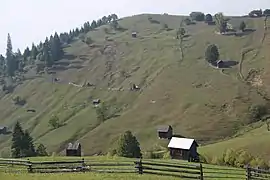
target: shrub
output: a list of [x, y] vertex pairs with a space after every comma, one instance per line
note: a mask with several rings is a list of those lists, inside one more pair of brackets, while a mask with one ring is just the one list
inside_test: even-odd
[[168, 29], [168, 25], [165, 23], [164, 22], [163, 27], [166, 31]]
[[265, 105], [251, 105], [249, 108], [249, 121], [250, 119], [249, 123], [257, 122], [257, 121], [261, 120], [261, 118], [267, 114], [267, 109]]
[[223, 157], [223, 158], [225, 165], [227, 165], [234, 166], [236, 161], [237, 156], [237, 152], [235, 150], [231, 149], [227, 149]]
[[219, 52], [217, 46], [213, 44], [212, 44], [208, 46], [205, 53], [205, 58], [209, 63], [214, 64], [219, 58]]
[[186, 25], [190, 25], [193, 24], [191, 20], [192, 19], [187, 18], [185, 20], [184, 18], [184, 22]]
[[46, 150], [46, 148], [43, 144], [39, 144], [36, 150], [37, 156], [48, 156], [48, 154]]
[[240, 29], [243, 33], [245, 31], [246, 27], [246, 25], [244, 21], [242, 21], [239, 26], [239, 31]]
[[204, 21], [205, 17], [204, 13], [200, 12], [193, 12], [189, 14], [191, 15], [190, 16], [192, 20], [199, 21]]
[[52, 116], [49, 121], [49, 125], [54, 129], [56, 129], [60, 127], [61, 125], [61, 124], [58, 117], [56, 116]]
[[141, 152], [140, 145], [135, 136], [132, 135], [131, 131], [127, 131], [119, 137], [117, 146], [116, 151], [118, 156], [132, 158], [138, 158], [142, 156]]

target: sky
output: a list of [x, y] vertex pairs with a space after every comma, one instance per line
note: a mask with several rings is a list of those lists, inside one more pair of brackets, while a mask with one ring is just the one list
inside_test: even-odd
[[27, 46], [31, 47], [32, 42], [38, 43], [45, 40], [45, 37], [49, 36], [55, 32], [67, 32], [71, 29], [81, 26], [84, 22], [98, 19], [105, 15], [108, 15], [114, 13], [120, 17], [124, 17], [144, 13], [156, 13], [161, 14], [165, 13], [179, 15], [187, 15], [193, 11], [199, 11], [213, 14], [217, 12], [222, 12], [226, 15], [242, 15], [247, 13], [254, 9], [270, 9], [270, 0], [203, 0], [113, 0], [115, 1], [107, 0], [24, 0], [0, 0], [0, 54], [5, 54], [7, 35], [9, 32], [12, 38], [13, 52], [20, 48], [22, 53]]

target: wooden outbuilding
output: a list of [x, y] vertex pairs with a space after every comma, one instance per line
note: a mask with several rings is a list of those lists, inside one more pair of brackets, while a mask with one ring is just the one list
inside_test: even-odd
[[81, 156], [81, 144], [77, 142], [75, 143], [69, 143], [66, 149], [66, 156]]
[[158, 128], [157, 130], [159, 139], [171, 139], [173, 135], [173, 130], [172, 126], [168, 125], [166, 126], [162, 126], [158, 127]]
[[132, 32], [132, 37], [135, 38], [137, 37], [137, 32]]
[[223, 68], [224, 66], [224, 62], [222, 60], [218, 60], [216, 66], [217, 64], [217, 68]]
[[6, 134], [7, 132], [7, 127], [4, 127], [0, 126], [0, 134]]
[[186, 160], [190, 162], [199, 161], [199, 155], [197, 151], [198, 144], [197, 143], [195, 140], [196, 139], [182, 138], [172, 137], [168, 145], [168, 147], [170, 151], [170, 155], [172, 159]]

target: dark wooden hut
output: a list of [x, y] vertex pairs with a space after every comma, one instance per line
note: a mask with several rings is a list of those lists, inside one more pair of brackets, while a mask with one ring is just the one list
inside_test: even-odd
[[137, 37], [137, 33], [136, 32], [132, 32], [132, 37], [135, 38]]
[[224, 62], [222, 60], [218, 60], [217, 63], [217, 68], [223, 68], [224, 66]]
[[2, 127], [1, 125], [0, 130], [0, 134], [6, 134], [7, 132], [7, 127]]
[[69, 143], [66, 149], [66, 156], [81, 156], [81, 144], [76, 142], [77, 143], [71, 144], [73, 143]]
[[158, 133], [159, 139], [171, 139], [171, 138], [173, 134], [173, 128], [169, 125], [165, 126], [162, 126], [158, 127], [157, 131]]
[[199, 155], [197, 152], [198, 143], [193, 139], [186, 138], [182, 138], [172, 137], [168, 145], [168, 147], [170, 151], [170, 155], [172, 159], [186, 160], [190, 162], [199, 161]]

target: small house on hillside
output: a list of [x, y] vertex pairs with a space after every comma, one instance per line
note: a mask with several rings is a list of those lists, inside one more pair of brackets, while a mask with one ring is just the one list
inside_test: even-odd
[[7, 132], [7, 127], [4, 127], [0, 126], [0, 134], [6, 134]]
[[69, 143], [66, 149], [66, 156], [81, 156], [81, 144], [76, 142], [77, 143], [71, 144], [73, 143]]
[[137, 32], [132, 32], [132, 37], [135, 38], [137, 37]]
[[218, 60], [216, 66], [217, 64], [217, 68], [223, 68], [224, 66], [224, 62], [222, 60]]
[[157, 131], [158, 133], [159, 139], [171, 139], [171, 138], [173, 134], [173, 128], [169, 125], [165, 126], [162, 126], [158, 127]]
[[197, 148], [198, 146], [197, 142], [193, 139], [186, 138], [182, 138], [172, 137], [168, 145], [168, 147], [170, 151], [170, 155], [172, 159], [187, 160], [190, 162], [193, 162], [199, 160], [199, 156], [197, 152]]

